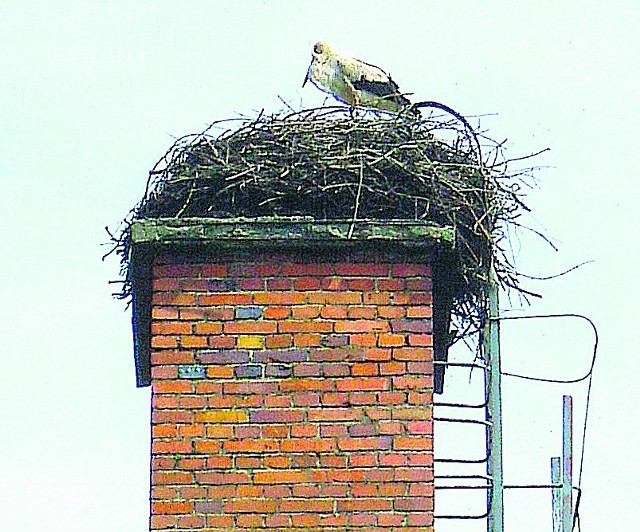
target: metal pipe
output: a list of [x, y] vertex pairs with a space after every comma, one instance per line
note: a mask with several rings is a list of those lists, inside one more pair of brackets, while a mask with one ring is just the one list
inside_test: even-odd
[[487, 463], [487, 474], [492, 478], [491, 489], [488, 493], [488, 504], [489, 512], [487, 524], [487, 532], [504, 532], [504, 496], [503, 463], [502, 418], [501, 387], [500, 343], [500, 332], [498, 286], [497, 278], [495, 270], [492, 265], [489, 272], [488, 294], [488, 315], [484, 326], [483, 345], [486, 360], [489, 366], [487, 389], [487, 416], [489, 423], [487, 430], [487, 442], [489, 450], [489, 459]]
[[551, 481], [555, 486], [551, 489], [552, 511], [552, 528], [553, 532], [561, 532], [561, 499], [560, 495], [561, 489], [561, 457], [552, 457], [550, 462], [551, 470]]
[[573, 446], [573, 405], [572, 396], [566, 395], [563, 398], [563, 431], [562, 454], [562, 470], [561, 479], [562, 485], [561, 489], [562, 523], [562, 532], [571, 532], [573, 528], [573, 517], [572, 488], [573, 480], [572, 476]]

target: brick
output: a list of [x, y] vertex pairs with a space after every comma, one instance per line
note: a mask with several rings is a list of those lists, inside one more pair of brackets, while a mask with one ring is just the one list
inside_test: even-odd
[[191, 441], [185, 440], [169, 440], [167, 441], [153, 440], [151, 450], [152, 454], [186, 454], [192, 452], [192, 445]]
[[151, 506], [152, 508], [152, 514], [156, 515], [163, 514], [181, 514], [190, 513], [193, 509], [193, 503], [186, 501], [165, 501], [161, 502], [152, 502]]
[[250, 352], [246, 350], [235, 350], [231, 351], [227, 350], [218, 350], [214, 351], [200, 352], [196, 355], [196, 358], [201, 364], [242, 364], [250, 361]]
[[408, 436], [406, 437], [398, 436], [393, 439], [393, 450], [408, 450], [412, 451], [433, 450], [433, 440], [429, 437]]
[[349, 342], [351, 346], [366, 347], [376, 347], [377, 343], [378, 334], [374, 333], [360, 333], [356, 334], [351, 334], [349, 338]]
[[242, 320], [240, 321], [235, 321], [225, 322], [224, 327], [224, 334], [268, 334], [275, 333], [279, 325], [274, 321], [264, 321]]
[[283, 276], [326, 276], [334, 274], [334, 267], [332, 264], [311, 262], [309, 263], [285, 263], [281, 265], [280, 274]]
[[428, 406], [399, 407], [393, 410], [393, 419], [400, 420], [411, 420], [415, 421], [426, 420], [432, 420], [432, 409], [430, 405], [431, 401], [429, 401]]
[[392, 357], [394, 360], [409, 361], [418, 361], [433, 360], [433, 352], [431, 348], [426, 347], [422, 348], [414, 347], [402, 347], [398, 348], [394, 348], [392, 352]]
[[171, 335], [190, 334], [192, 331], [192, 324], [188, 322], [176, 321], [157, 321], [151, 323], [151, 333], [154, 335]]
[[295, 409], [272, 409], [268, 410], [261, 410], [250, 412], [250, 421], [253, 423], [290, 423], [299, 422], [304, 419], [304, 411]]
[[323, 393], [321, 396], [321, 401], [323, 405], [328, 406], [341, 406], [349, 404], [349, 394], [345, 393], [335, 393]]
[[174, 320], [179, 318], [179, 309], [175, 307], [163, 307], [154, 306], [152, 309], [152, 320]]
[[337, 449], [335, 439], [331, 438], [296, 438], [282, 441], [282, 451], [290, 453], [323, 453], [332, 452]]
[[349, 341], [349, 335], [345, 334], [331, 334], [327, 335], [323, 335], [321, 339], [321, 345], [325, 347], [339, 347], [348, 345]]
[[403, 389], [420, 390], [434, 387], [433, 386], [433, 376], [392, 376], [393, 388], [394, 390]]
[[293, 337], [294, 346], [299, 347], [316, 347], [321, 345], [321, 335], [317, 333], [295, 333]]
[[255, 353], [254, 358], [255, 361], [264, 362], [301, 362], [309, 359], [309, 350], [305, 349], [287, 349], [283, 350], [269, 350]]
[[377, 280], [377, 287], [379, 291], [384, 291], [397, 292], [405, 290], [405, 280], [401, 278], [393, 277], [395, 278], [383, 278]]
[[176, 379], [177, 380], [167, 380], [155, 381], [152, 383], [152, 387], [153, 393], [157, 394], [188, 393], [192, 393], [193, 384], [189, 381], [180, 380]]
[[364, 277], [373, 276], [389, 276], [389, 265], [381, 263], [337, 263], [334, 267], [336, 274], [342, 276], [366, 276]]
[[233, 394], [246, 395], [250, 394], [267, 395], [271, 395], [276, 393], [278, 389], [278, 385], [274, 382], [225, 382], [223, 385], [223, 394]]
[[207, 320], [216, 321], [226, 321], [234, 319], [234, 307], [214, 307], [212, 308], [207, 308], [206, 310], [198, 309], [204, 313], [203, 317], [197, 319], [203, 319], [206, 317]]
[[258, 471], [254, 472], [253, 481], [257, 484], [278, 484], [283, 483], [287, 484], [304, 483], [309, 480], [309, 476], [308, 472], [303, 470], [299, 471], [293, 470], [279, 470], [277, 471]]
[[204, 322], [200, 323], [196, 323], [194, 327], [194, 333], [198, 335], [217, 335], [222, 333], [223, 327], [221, 323], [217, 322]]
[[251, 335], [243, 335], [238, 337], [236, 344], [238, 348], [251, 349], [260, 349], [264, 348], [265, 340], [263, 336]]
[[308, 512], [321, 513], [333, 513], [333, 501], [328, 499], [316, 499], [311, 503], [308, 499], [288, 499], [280, 502], [279, 509], [280, 512], [291, 513], [304, 513]]
[[292, 310], [290, 306], [269, 306], [264, 311], [264, 319], [269, 319], [280, 320], [288, 318], [291, 314]]
[[230, 472], [206, 471], [196, 473], [196, 478], [198, 483], [203, 485], [210, 484], [216, 485], [231, 484], [235, 485], [240, 484], [246, 484], [250, 482], [250, 474], [242, 472]]
[[229, 349], [233, 348], [237, 346], [237, 338], [232, 336], [227, 336], [220, 335], [216, 336], [210, 336], [208, 339], [208, 347], [212, 348], [221, 349]]
[[297, 292], [288, 292], [284, 291], [280, 292], [275, 291], [271, 292], [258, 292], [253, 295], [253, 303], [260, 305], [297, 305], [305, 303], [305, 294]]
[[178, 373], [177, 366], [155, 366], [151, 368], [151, 373], [152, 379], [177, 379]]
[[239, 410], [208, 410], [206, 411], [200, 411], [195, 413], [195, 417], [196, 421], [206, 423], [241, 423], [249, 421], [249, 415], [247, 412]]
[[186, 349], [197, 348], [204, 348], [208, 346], [207, 338], [200, 336], [191, 335], [187, 336], [180, 336], [180, 343], [181, 347]]
[[154, 486], [177, 485], [187, 485], [193, 483], [194, 479], [193, 473], [182, 471], [154, 471], [152, 474], [152, 482]]
[[386, 332], [390, 330], [389, 322], [385, 320], [342, 320], [335, 323], [335, 333], [352, 333], [375, 332]]
[[393, 299], [393, 303], [397, 305], [430, 305], [432, 302], [432, 295], [430, 291], [428, 292], [404, 292], [395, 293]]
[[408, 334], [408, 342], [409, 346], [421, 347], [422, 346], [427, 347], [431, 347], [433, 344], [433, 338], [432, 334]]
[[194, 414], [190, 411], [186, 410], [154, 410], [151, 416], [153, 424], [168, 423], [192, 423]]
[[315, 363], [303, 363], [299, 364], [296, 364], [293, 369], [293, 374], [297, 377], [318, 377], [322, 375], [322, 373], [320, 365]]
[[348, 308], [347, 317], [350, 319], [358, 319], [373, 320], [377, 317], [376, 306], [352, 306]]
[[196, 294], [180, 292], [156, 292], [152, 294], [152, 305], [175, 306], [195, 306], [196, 302]]
[[346, 280], [347, 287], [349, 290], [366, 291], [371, 291], [375, 290], [376, 281], [372, 278], [365, 278], [350, 278]]
[[177, 523], [178, 529], [188, 529], [193, 530], [197, 528], [201, 528], [205, 526], [206, 522], [206, 517], [199, 515], [183, 515], [178, 517]]
[[258, 364], [244, 364], [246, 365], [241, 365], [234, 368], [234, 374], [236, 378], [257, 378], [262, 376], [263, 366]]
[[[343, 291], [335, 292], [330, 292], [318, 291], [316, 292], [309, 292], [306, 296], [309, 303], [314, 304], [343, 305], [359, 305], [363, 303], [363, 298], [362, 293], [350, 291], [350, 292]], [[301, 294], [304, 298], [304, 294]]]
[[426, 362], [407, 362], [407, 373], [411, 374], [430, 375], [433, 373], [433, 363], [430, 361]]
[[151, 348], [178, 348], [178, 341], [177, 337], [173, 336], [162, 336], [156, 335], [151, 337]]
[[270, 335], [265, 337], [265, 347], [269, 349], [278, 348], [285, 348], [293, 346], [293, 335], [289, 334], [278, 334], [274, 335]]
[[344, 451], [377, 450], [387, 450], [391, 448], [392, 442], [392, 438], [387, 436], [381, 436], [377, 437], [356, 437], [340, 439], [337, 443], [339, 450]]
[[291, 307], [292, 313], [292, 317], [294, 320], [305, 319], [313, 319], [319, 317], [322, 309], [322, 307], [318, 305], [303, 305], [299, 306], [295, 306]]
[[345, 378], [337, 380], [336, 385], [337, 391], [352, 391], [356, 390], [360, 391], [365, 390], [388, 390], [390, 387], [390, 379], [381, 377], [373, 378], [361, 377], [363, 378]]
[[398, 334], [390, 333], [388, 334], [382, 334], [378, 336], [377, 342], [380, 347], [399, 347], [405, 345], [406, 341], [406, 336], [403, 334]]
[[375, 498], [356, 498], [358, 499], [338, 500], [337, 503], [337, 509], [341, 512], [352, 512], [357, 511], [362, 512], [383, 511], [392, 509], [392, 500], [387, 500]]
[[293, 288], [300, 291], [317, 290], [321, 289], [321, 281], [319, 277], [301, 277], [294, 279]]
[[221, 293], [219, 294], [207, 294], [198, 296], [198, 305], [203, 306], [212, 306], [235, 305], [248, 305], [252, 303], [252, 299], [250, 293]]
[[265, 376], [268, 377], [283, 378], [287, 378], [291, 376], [293, 370], [291, 365], [279, 364], [267, 364], [265, 367]]
[[391, 329], [395, 332], [430, 333], [432, 332], [432, 324], [430, 319], [398, 319], [391, 321]]
[[300, 393], [292, 395], [292, 401], [295, 406], [316, 406], [320, 405], [320, 394], [316, 393]]
[[292, 279], [290, 278], [276, 277], [278, 278], [268, 279], [266, 283], [267, 290], [274, 291], [291, 290], [293, 283]]
[[265, 279], [261, 278], [249, 278], [245, 279], [237, 279], [237, 289], [244, 291], [264, 291], [266, 284]]
[[308, 419], [310, 422], [325, 421], [339, 421], [362, 420], [362, 414], [359, 410], [351, 408], [324, 408], [322, 409], [310, 409], [308, 412]]
[[351, 367], [351, 375], [356, 376], [377, 376], [379, 373], [379, 367], [377, 363], [368, 362], [366, 363], [354, 363]]
[[334, 389], [334, 383], [331, 381], [326, 379], [306, 378], [292, 378], [280, 382], [279, 386], [281, 391], [285, 392], [290, 391], [328, 391]]
[[321, 307], [320, 316], [326, 319], [343, 319], [347, 318], [347, 306], [341, 305], [325, 305]]
[[428, 305], [424, 305], [422, 306], [410, 306], [406, 308], [406, 314], [407, 318], [432, 318], [432, 306]]
[[263, 453], [278, 452], [282, 449], [279, 440], [269, 439], [245, 439], [243, 440], [229, 440], [223, 442], [222, 447], [227, 453]]
[[[311, 321], [305, 320], [286, 320], [278, 323], [278, 333], [285, 333], [310, 332], [316, 332], [328, 333], [333, 331], [333, 323], [329, 321], [325, 321], [315, 320]], [[272, 333], [276, 331], [268, 331]]]

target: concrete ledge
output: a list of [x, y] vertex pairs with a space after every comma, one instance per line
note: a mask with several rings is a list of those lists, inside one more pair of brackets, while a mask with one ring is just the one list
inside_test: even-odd
[[437, 245], [452, 249], [454, 245], [454, 230], [450, 227], [443, 227], [430, 223], [419, 221], [396, 220], [386, 221], [372, 221], [314, 220], [306, 217], [266, 218], [240, 218], [224, 219], [192, 218], [180, 219], [166, 218], [137, 220], [131, 224], [131, 238], [133, 244], [152, 243], [156, 244], [215, 243], [224, 247], [241, 246], [245, 243], [284, 244], [304, 246], [305, 242], [316, 244], [324, 241], [328, 244], [369, 241], [384, 242], [420, 247], [430, 247]]

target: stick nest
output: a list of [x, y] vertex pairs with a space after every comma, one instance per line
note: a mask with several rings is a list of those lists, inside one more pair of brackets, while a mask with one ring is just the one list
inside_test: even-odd
[[[488, 268], [492, 261], [502, 285], [520, 290], [517, 273], [503, 246], [508, 228], [526, 208], [521, 197], [522, 174], [509, 174], [500, 146], [447, 116], [417, 118], [404, 116], [379, 117], [371, 112], [354, 117], [345, 107], [324, 108], [215, 122], [205, 132], [179, 138], [151, 171], [144, 197], [127, 218], [120, 234], [114, 237], [116, 250], [121, 255], [125, 282], [120, 297], [127, 298], [131, 295], [127, 276], [130, 245], [128, 227], [137, 218], [310, 216], [318, 220], [421, 220], [456, 229], [455, 247], [447, 272], [447, 283], [453, 283], [453, 315], [465, 332], [475, 332], [482, 320]], [[480, 153], [480, 138], [489, 149], [483, 157]]]

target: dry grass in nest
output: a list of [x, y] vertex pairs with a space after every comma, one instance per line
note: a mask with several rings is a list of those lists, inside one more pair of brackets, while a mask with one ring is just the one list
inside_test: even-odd
[[[131, 212], [121, 233], [115, 239], [126, 278], [129, 255], [128, 225], [137, 218], [222, 218], [272, 216], [310, 216], [317, 220], [420, 220], [455, 228], [456, 244], [446, 279], [455, 286], [453, 315], [466, 331], [476, 331], [482, 320], [489, 263], [493, 262], [502, 286], [520, 289], [518, 276], [508, 252], [507, 231], [526, 208], [521, 197], [523, 173], [510, 174], [500, 146], [449, 117], [415, 119], [407, 116], [377, 116], [371, 112], [355, 117], [345, 107], [325, 107], [303, 111], [216, 122], [202, 133], [179, 138], [152, 170], [144, 197]], [[129, 297], [130, 286], [126, 279], [120, 297]], [[479, 153], [480, 139], [487, 150], [484, 156]]]

